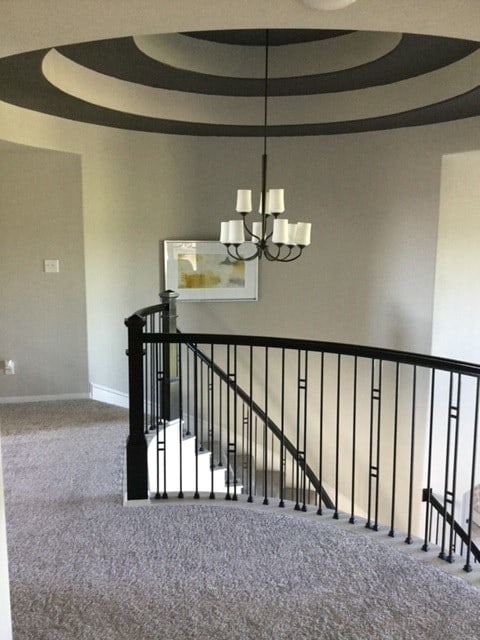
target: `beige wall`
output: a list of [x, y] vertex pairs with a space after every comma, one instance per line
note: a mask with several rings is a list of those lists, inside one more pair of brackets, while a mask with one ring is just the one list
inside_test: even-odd
[[[478, 321], [480, 270], [479, 243], [480, 231], [480, 151], [475, 152], [446, 155], [442, 163], [442, 182], [438, 234], [433, 325], [432, 349], [435, 354], [462, 360], [480, 362], [480, 325]], [[462, 331], [456, 330], [460, 324]]]
[[[479, 249], [480, 227], [480, 151], [446, 155], [442, 162], [442, 178], [438, 232], [433, 316], [432, 321], [432, 352], [436, 355], [472, 362], [480, 362], [480, 325], [478, 321], [480, 277], [480, 258]], [[458, 440], [461, 462], [458, 467], [457, 495], [460, 499], [462, 494], [470, 489], [471, 477], [471, 458], [474, 440], [473, 428], [475, 413], [476, 384], [464, 376], [461, 383], [461, 396], [458, 426]], [[448, 421], [435, 421], [439, 436], [433, 458], [433, 487], [444, 489], [444, 468], [435, 466], [435, 460], [440, 459], [446, 450]], [[442, 392], [446, 399], [449, 393], [449, 378], [437, 382], [437, 393], [439, 405]], [[453, 452], [455, 424], [452, 420], [450, 440]], [[457, 384], [454, 380], [452, 404], [456, 404]], [[475, 484], [480, 483], [480, 469], [476, 468]]]
[[[186, 330], [285, 335], [368, 344], [428, 352], [431, 345], [433, 292], [442, 155], [480, 147], [478, 120], [472, 119], [443, 125], [356, 135], [271, 140], [269, 148], [270, 185], [286, 187], [287, 213], [294, 219], [304, 219], [313, 222], [312, 245], [299, 261], [288, 265], [260, 264], [259, 301], [255, 303], [181, 303], [179, 324]], [[217, 237], [220, 220], [233, 217], [235, 189], [241, 185], [259, 189], [261, 144], [258, 140], [176, 137], [125, 132], [67, 122], [1, 105], [0, 136], [81, 155], [83, 218], [85, 238], [89, 382], [125, 394], [127, 390], [125, 317], [138, 308], [156, 302], [163, 283], [161, 242], [165, 239], [200, 239]], [[81, 209], [69, 220], [67, 210], [59, 214], [62, 225], [81, 235]], [[74, 190], [79, 186], [79, 171], [61, 183]], [[4, 325], [17, 323], [19, 309], [12, 307]], [[27, 296], [15, 295], [16, 303], [32, 295], [27, 278]], [[76, 286], [75, 295], [81, 306], [81, 286]], [[8, 173], [8, 161], [2, 165]]]
[[[0, 274], [2, 298], [0, 306], [0, 360], [10, 359], [15, 361], [15, 376], [0, 375], [0, 397], [9, 398], [42, 397], [88, 393], [84, 255], [80, 158], [76, 155], [23, 148], [7, 149], [0, 150], [0, 235], [2, 248], [0, 252]], [[44, 274], [42, 261], [47, 258], [60, 259], [60, 273]]]

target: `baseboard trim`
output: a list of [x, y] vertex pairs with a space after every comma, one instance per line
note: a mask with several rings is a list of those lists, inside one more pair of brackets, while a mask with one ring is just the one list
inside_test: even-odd
[[87, 393], [73, 393], [71, 394], [38, 395], [36, 396], [24, 396], [2, 397], [0, 399], [0, 404], [11, 404], [26, 403], [47, 401], [66, 400], [79, 400], [88, 399], [92, 396]]
[[91, 383], [91, 392], [89, 397], [94, 400], [124, 408], [129, 408], [129, 397], [127, 393], [120, 392], [116, 390]]

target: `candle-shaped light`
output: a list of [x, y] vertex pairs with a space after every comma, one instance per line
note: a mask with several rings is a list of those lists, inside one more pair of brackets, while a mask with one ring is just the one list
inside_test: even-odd
[[[258, 238], [260, 238], [261, 240], [262, 234], [262, 223], [260, 222], [254, 222], [252, 225], [252, 233], [253, 235], [251, 241], [255, 243], [259, 242]], [[257, 236], [258, 237], [253, 237], [253, 236]]]
[[274, 244], [288, 244], [288, 219], [275, 219], [273, 225], [273, 231], [272, 240]]
[[292, 223], [294, 224], [288, 224], [288, 240], [287, 244], [290, 246], [296, 246], [296, 242], [297, 224]]
[[284, 195], [284, 189], [269, 189], [269, 209], [272, 214], [277, 214], [285, 212]]
[[252, 207], [251, 190], [247, 189], [237, 189], [236, 211], [240, 213], [248, 213], [252, 211]]
[[297, 224], [296, 237], [296, 241], [297, 245], [304, 246], [310, 245], [311, 227], [311, 223], [298, 222]]
[[229, 223], [230, 222], [226, 221], [221, 222], [220, 238], [220, 242], [224, 244], [228, 244], [229, 242]]
[[229, 223], [228, 235], [228, 239], [230, 244], [242, 244], [245, 240], [243, 222], [243, 220], [230, 220]]

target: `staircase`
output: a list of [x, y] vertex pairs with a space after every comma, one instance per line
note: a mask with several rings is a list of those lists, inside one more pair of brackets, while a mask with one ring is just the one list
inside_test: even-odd
[[[197, 450], [197, 439], [195, 435], [184, 435], [182, 422], [178, 419], [169, 422], [165, 428], [161, 428], [158, 432], [148, 436], [148, 481], [150, 497], [160, 497], [170, 494], [177, 494], [182, 492], [197, 493], [226, 493], [233, 490], [233, 474], [231, 469], [228, 476], [230, 480], [230, 490], [227, 484], [227, 466], [212, 467], [212, 455], [210, 451], [204, 450]], [[241, 486], [237, 484], [237, 492], [241, 493]]]

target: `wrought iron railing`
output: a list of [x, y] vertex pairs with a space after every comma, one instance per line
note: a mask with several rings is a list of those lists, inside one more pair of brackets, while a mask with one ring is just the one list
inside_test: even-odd
[[[477, 536], [480, 540], [480, 499], [477, 474], [477, 450], [480, 365], [385, 349], [315, 341], [264, 337], [178, 333], [175, 327], [176, 310], [174, 293], [165, 292], [162, 304], [139, 311], [127, 319], [130, 392], [130, 433], [127, 445], [127, 500], [180, 496], [238, 499], [288, 505], [304, 510], [313, 504], [318, 513], [331, 513], [334, 518], [364, 519], [367, 527], [376, 530], [383, 528], [391, 536], [402, 530], [408, 543], [421, 537], [425, 551], [432, 541], [441, 546], [440, 556], [451, 562], [457, 554], [465, 556], [465, 570], [472, 570], [472, 560], [480, 559]], [[200, 474], [206, 466], [209, 485]], [[186, 458], [187, 443], [194, 459]]]

